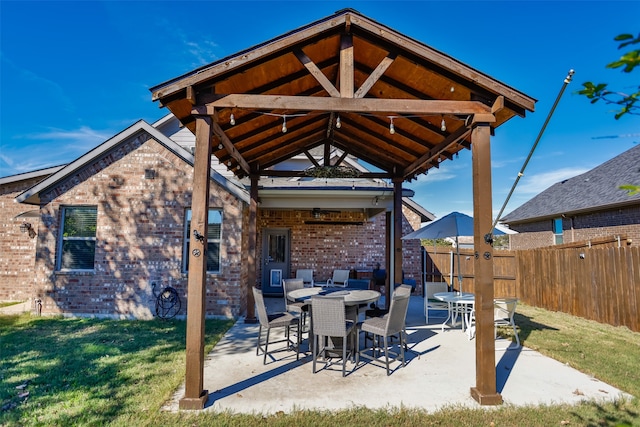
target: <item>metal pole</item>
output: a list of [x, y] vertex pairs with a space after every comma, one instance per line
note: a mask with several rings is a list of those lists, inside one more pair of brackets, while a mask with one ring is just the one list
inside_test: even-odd
[[485, 238], [492, 238], [493, 231], [499, 221], [501, 216], [505, 209], [520, 179], [524, 175], [524, 171], [536, 148], [556, 108], [567, 86], [571, 81], [575, 71], [571, 69], [566, 77], [553, 105], [531, 149], [521, 169], [518, 174], [514, 183], [500, 211], [493, 224], [490, 232]]

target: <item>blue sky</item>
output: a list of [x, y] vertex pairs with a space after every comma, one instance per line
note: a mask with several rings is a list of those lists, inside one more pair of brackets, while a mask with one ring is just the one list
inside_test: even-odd
[[[553, 183], [586, 171], [640, 143], [640, 117], [628, 115], [616, 121], [612, 107], [602, 104], [591, 105], [587, 99], [575, 93], [585, 81], [608, 82], [612, 89], [628, 92], [637, 89], [640, 71], [626, 75], [618, 70], [605, 69], [605, 65], [621, 56], [613, 39], [619, 33], [639, 33], [639, 1], [423, 1], [373, 1], [363, 2], [299, 1], [269, 2], [231, 1], [158, 2], [144, 1], [0, 1], [0, 177], [68, 163], [141, 118], [151, 123], [169, 113], [151, 101], [150, 87], [348, 7], [451, 56], [537, 99], [536, 111], [525, 118], [515, 118], [498, 129], [492, 140], [494, 212], [500, 209], [553, 104], [569, 69], [577, 71], [559, 104], [505, 211], [505, 215]], [[404, 185], [416, 192], [415, 200], [440, 218], [453, 210], [472, 214], [471, 155], [466, 150], [456, 160], [442, 163], [441, 168]]]

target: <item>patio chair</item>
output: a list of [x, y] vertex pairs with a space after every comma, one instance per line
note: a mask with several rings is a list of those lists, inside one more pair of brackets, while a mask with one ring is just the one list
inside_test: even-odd
[[516, 347], [509, 347], [509, 349], [516, 349], [520, 347], [520, 342], [514, 318], [516, 307], [518, 302], [517, 298], [496, 298], [494, 301], [494, 320], [495, 330], [494, 334], [497, 338], [497, 328], [501, 326], [508, 326], [512, 327], [516, 342]]
[[[367, 319], [358, 326], [359, 330], [365, 333], [365, 349], [359, 350], [359, 334], [357, 338], [356, 366], [359, 362], [359, 358], [362, 357], [373, 361], [380, 360], [376, 355], [378, 349], [383, 349], [385, 357], [385, 364], [387, 375], [390, 375], [390, 361], [402, 361], [403, 368], [406, 362], [405, 355], [406, 340], [405, 323], [410, 297], [411, 287], [408, 292], [399, 288], [394, 293], [391, 302], [389, 313], [382, 317], [374, 317]], [[390, 351], [388, 339], [395, 335], [399, 335], [400, 339], [398, 352]], [[367, 333], [372, 334], [372, 341], [371, 354], [368, 354], [367, 343]], [[389, 355], [393, 356], [390, 360]], [[382, 339], [382, 345], [379, 344]]]
[[333, 271], [332, 278], [327, 280], [327, 286], [344, 287], [348, 286], [348, 281], [350, 273], [350, 270], [342, 270], [338, 269]]
[[[267, 355], [277, 352], [288, 350], [295, 344], [296, 349], [296, 360], [299, 360], [300, 338], [300, 318], [287, 312], [267, 313], [262, 291], [254, 286], [253, 291], [259, 323], [259, 328], [256, 351], [257, 356], [262, 349], [264, 355], [263, 364], [266, 364]], [[270, 333], [273, 328], [284, 328], [284, 338], [273, 341], [270, 341]], [[274, 344], [281, 343], [286, 342], [288, 346], [269, 351], [268, 346]], [[290, 330], [292, 326], [296, 328], [297, 342], [295, 343], [290, 339]], [[262, 328], [266, 329], [266, 338], [264, 342], [262, 340]]]
[[[516, 345], [513, 347], [507, 347], [506, 350], [517, 349], [521, 346], [514, 318], [517, 302], [517, 298], [494, 298], [494, 338], [497, 338], [497, 328], [503, 326], [510, 326], [513, 330], [516, 341]], [[469, 323], [469, 340], [475, 335], [475, 310], [472, 310]]]
[[[333, 355], [337, 355], [341, 350], [342, 356], [342, 376], [346, 376], [346, 366], [347, 356], [353, 356], [354, 342], [354, 333], [356, 329], [356, 321], [346, 319], [345, 303], [343, 298], [312, 296], [311, 321], [313, 336], [313, 360], [312, 367], [313, 373], [317, 373], [316, 366], [317, 360], [322, 356], [325, 361], [325, 367], [329, 366], [330, 362], [325, 360]], [[347, 342], [351, 341], [351, 347]]]
[[296, 278], [303, 279], [304, 286], [307, 287], [313, 287], [314, 285], [314, 281], [313, 276], [314, 274], [314, 270], [310, 269], [298, 269], [296, 272]]
[[429, 310], [433, 310], [446, 311], [448, 317], [450, 315], [449, 311], [451, 308], [449, 303], [435, 299], [433, 295], [439, 292], [448, 292], [448, 284], [445, 282], [425, 282], [424, 285], [425, 292], [424, 293], [424, 308], [425, 320], [426, 324], [429, 324]]
[[288, 296], [291, 291], [304, 288], [304, 284], [303, 279], [299, 278], [294, 279], [283, 279], [282, 283], [283, 287], [283, 291], [285, 307], [286, 311], [300, 316], [300, 320], [301, 322], [300, 326], [302, 331], [306, 323], [306, 317], [309, 310], [308, 305], [302, 302], [296, 302], [289, 300]]
[[[388, 316], [389, 310], [377, 307], [365, 310], [365, 318], [378, 317], [383, 317]], [[412, 286], [403, 284], [397, 287], [394, 291], [394, 295], [406, 295], [410, 297], [412, 290]], [[365, 332], [365, 346], [367, 339], [369, 339], [369, 334]], [[392, 335], [391, 340], [396, 336]], [[405, 350], [406, 348], [406, 342], [405, 344]], [[398, 337], [401, 338], [401, 336]]]

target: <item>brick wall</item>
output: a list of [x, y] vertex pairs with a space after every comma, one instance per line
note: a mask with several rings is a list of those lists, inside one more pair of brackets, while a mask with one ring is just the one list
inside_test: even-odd
[[16, 216], [25, 212], [37, 209], [37, 206], [28, 205], [16, 203], [14, 199], [20, 194], [40, 181], [42, 177], [18, 181], [0, 186], [0, 301], [25, 301], [30, 299], [32, 294], [37, 234], [33, 239], [26, 233], [20, 232], [20, 225], [26, 222], [30, 223], [38, 233], [40, 218], [34, 217], [15, 218]]
[[[631, 241], [630, 246], [640, 246], [640, 206], [627, 207], [572, 216], [563, 219], [563, 243], [569, 243], [585, 241], [592, 239], [608, 237], [626, 236]], [[552, 246], [554, 242], [554, 235], [552, 231], [552, 220], [546, 220], [532, 223], [513, 225], [511, 228], [519, 233], [510, 236], [512, 249], [530, 249], [547, 246]]]
[[[186, 312], [187, 277], [182, 272], [182, 257], [185, 209], [190, 207], [193, 168], [152, 139], [138, 137], [130, 140], [41, 196], [43, 201], [43, 222], [39, 230], [34, 295], [43, 300], [43, 313], [67, 313], [87, 315], [146, 318], [153, 316], [152, 283], [176, 287], [182, 300], [182, 315]], [[62, 206], [93, 205], [98, 209], [96, 239], [95, 271], [87, 273], [60, 272], [55, 270], [56, 247]], [[210, 316], [238, 316], [243, 312], [245, 301], [240, 288], [243, 276], [241, 242], [232, 240], [233, 244], [223, 244], [221, 274], [207, 275], [206, 314]], [[223, 239], [234, 235], [241, 239], [243, 203], [212, 182], [211, 189], [210, 208], [223, 208]], [[155, 179], [144, 179], [147, 168], [155, 171]]]
[[[383, 269], [385, 265], [386, 229], [386, 215], [382, 213], [367, 220], [362, 212], [329, 213], [322, 218], [326, 221], [362, 221], [363, 225], [320, 225], [304, 223], [314, 219], [311, 211], [266, 210], [261, 208], [258, 213], [257, 259], [259, 266], [257, 277], [259, 282], [262, 275], [261, 267], [262, 251], [262, 237], [260, 230], [264, 228], [286, 228], [291, 230], [291, 263], [290, 274], [293, 278], [297, 269], [314, 269], [316, 281], [325, 281], [331, 277], [334, 269], [372, 270], [379, 261]], [[406, 278], [416, 279], [416, 284], [420, 284], [420, 268], [421, 262], [419, 240], [403, 241], [403, 269]], [[403, 234], [407, 234], [420, 226], [419, 217], [409, 209], [403, 208]]]

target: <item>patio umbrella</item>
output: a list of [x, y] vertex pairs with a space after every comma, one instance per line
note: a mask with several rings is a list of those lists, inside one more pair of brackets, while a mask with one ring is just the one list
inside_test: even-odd
[[[462, 292], [462, 278], [460, 270], [460, 256], [458, 240], [459, 236], [474, 236], [473, 218], [465, 214], [457, 212], [453, 212], [403, 237], [402, 240], [417, 239], [434, 239], [451, 237], [455, 238], [458, 269], [458, 281], [460, 292]], [[501, 231], [495, 228], [494, 235], [498, 235], [505, 234]]]

